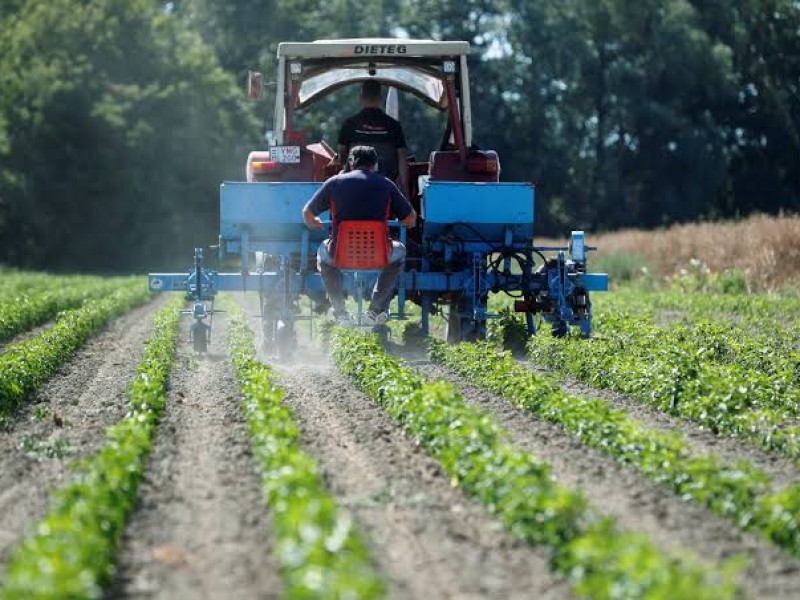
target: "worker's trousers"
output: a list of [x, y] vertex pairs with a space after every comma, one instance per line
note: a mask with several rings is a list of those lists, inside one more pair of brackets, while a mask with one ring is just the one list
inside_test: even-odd
[[[369, 309], [377, 313], [388, 311], [390, 302], [394, 296], [397, 280], [404, 267], [406, 252], [405, 246], [400, 242], [392, 240], [392, 249], [387, 267], [382, 270], [373, 289], [370, 302]], [[328, 245], [330, 240], [325, 240], [318, 248], [317, 257], [318, 269], [321, 275], [326, 292], [336, 315], [346, 314], [344, 293], [342, 287], [342, 274], [333, 264], [333, 259], [330, 254]]]

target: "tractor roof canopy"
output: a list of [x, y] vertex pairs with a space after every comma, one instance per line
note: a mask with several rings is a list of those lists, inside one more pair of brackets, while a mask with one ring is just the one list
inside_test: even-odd
[[385, 38], [319, 40], [312, 42], [285, 42], [278, 45], [279, 75], [276, 111], [276, 124], [281, 122], [284, 109], [291, 111], [304, 108], [339, 88], [373, 79], [384, 85], [411, 93], [441, 111], [448, 110], [447, 80], [457, 83], [453, 90], [460, 98], [460, 115], [463, 119], [466, 137], [471, 139], [471, 129], [467, 64], [470, 47], [469, 42], [420, 40]]

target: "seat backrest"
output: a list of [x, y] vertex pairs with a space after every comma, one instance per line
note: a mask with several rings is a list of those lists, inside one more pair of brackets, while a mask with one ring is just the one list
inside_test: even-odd
[[389, 264], [390, 246], [386, 221], [369, 221], [347, 220], [338, 223], [335, 240], [334, 266], [339, 269], [366, 270], [385, 268]]

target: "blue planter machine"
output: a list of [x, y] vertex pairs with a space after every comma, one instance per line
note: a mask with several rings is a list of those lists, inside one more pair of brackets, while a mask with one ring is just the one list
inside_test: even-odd
[[[566, 335], [573, 326], [586, 338], [593, 332], [590, 292], [608, 290], [607, 275], [587, 272], [587, 253], [591, 250], [582, 231], [572, 231], [567, 247], [545, 247], [533, 245], [535, 193], [533, 184], [500, 182], [498, 155], [472, 146], [466, 57], [470, 46], [464, 42], [417, 42], [409, 40], [331, 41], [280, 45], [275, 146], [267, 153], [252, 153], [248, 161], [246, 182], [224, 182], [220, 189], [220, 233], [217, 248], [219, 258], [238, 256], [239, 271], [223, 273], [207, 267], [202, 249], [196, 249], [193, 266], [184, 273], [150, 273], [150, 290], [184, 292], [192, 302], [192, 338], [196, 351], [206, 351], [215, 297], [220, 291], [245, 291], [259, 294], [265, 352], [286, 359], [296, 347], [295, 327], [299, 320], [312, 318], [313, 311], [301, 315], [300, 300], [306, 296], [319, 312], [328, 307], [315, 253], [329, 232], [309, 230], [302, 221], [302, 208], [326, 178], [339, 168], [328, 164], [334, 153], [325, 144], [306, 145], [294, 125], [293, 113], [334, 88], [375, 78], [385, 85], [411, 93], [448, 113], [449, 141], [425, 163], [411, 162], [411, 199], [421, 217], [416, 227], [407, 231], [395, 222], [393, 229], [408, 248], [406, 267], [398, 282], [396, 319], [406, 319], [409, 301], [419, 306], [421, 334], [428, 335], [430, 314], [446, 316], [449, 342], [481, 339], [487, 332], [489, 294], [504, 293], [514, 297], [513, 309], [524, 315], [530, 335], [535, 333], [537, 314], [550, 324], [553, 335]], [[344, 273], [344, 288], [358, 301], [360, 322], [362, 299], [368, 296], [379, 273], [350, 271]], [[412, 87], [408, 72], [429, 76], [425, 86]], [[259, 84], [258, 74], [251, 74], [250, 91]], [[319, 80], [326, 75], [332, 83], [321, 87]]]

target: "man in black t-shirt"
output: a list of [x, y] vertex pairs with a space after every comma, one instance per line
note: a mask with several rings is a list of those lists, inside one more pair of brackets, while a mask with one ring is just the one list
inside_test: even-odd
[[346, 157], [352, 148], [359, 145], [372, 146], [378, 152], [378, 172], [396, 182], [403, 193], [408, 197], [408, 166], [406, 142], [402, 128], [399, 122], [386, 114], [382, 109], [381, 85], [375, 80], [367, 80], [362, 86], [360, 97], [362, 109], [359, 113], [347, 119], [340, 130], [338, 141], [339, 157]]
[[[303, 220], [310, 229], [323, 229], [319, 215], [327, 211], [331, 212], [332, 228], [331, 237], [319, 246], [317, 256], [319, 270], [337, 322], [347, 325], [351, 320], [346, 310], [340, 271], [334, 266], [333, 259], [339, 224], [344, 221], [382, 221], [394, 216], [407, 228], [413, 227], [416, 221], [416, 214], [412, 206], [392, 181], [376, 172], [378, 156], [375, 150], [367, 146], [355, 146], [350, 153], [352, 171], [335, 176], [327, 180], [307, 203], [303, 210]], [[397, 279], [404, 266], [406, 251], [402, 243], [393, 240], [388, 264], [381, 273], [372, 292], [369, 308], [366, 313], [367, 319], [378, 325], [383, 325], [388, 318], [388, 308], [395, 291]]]

